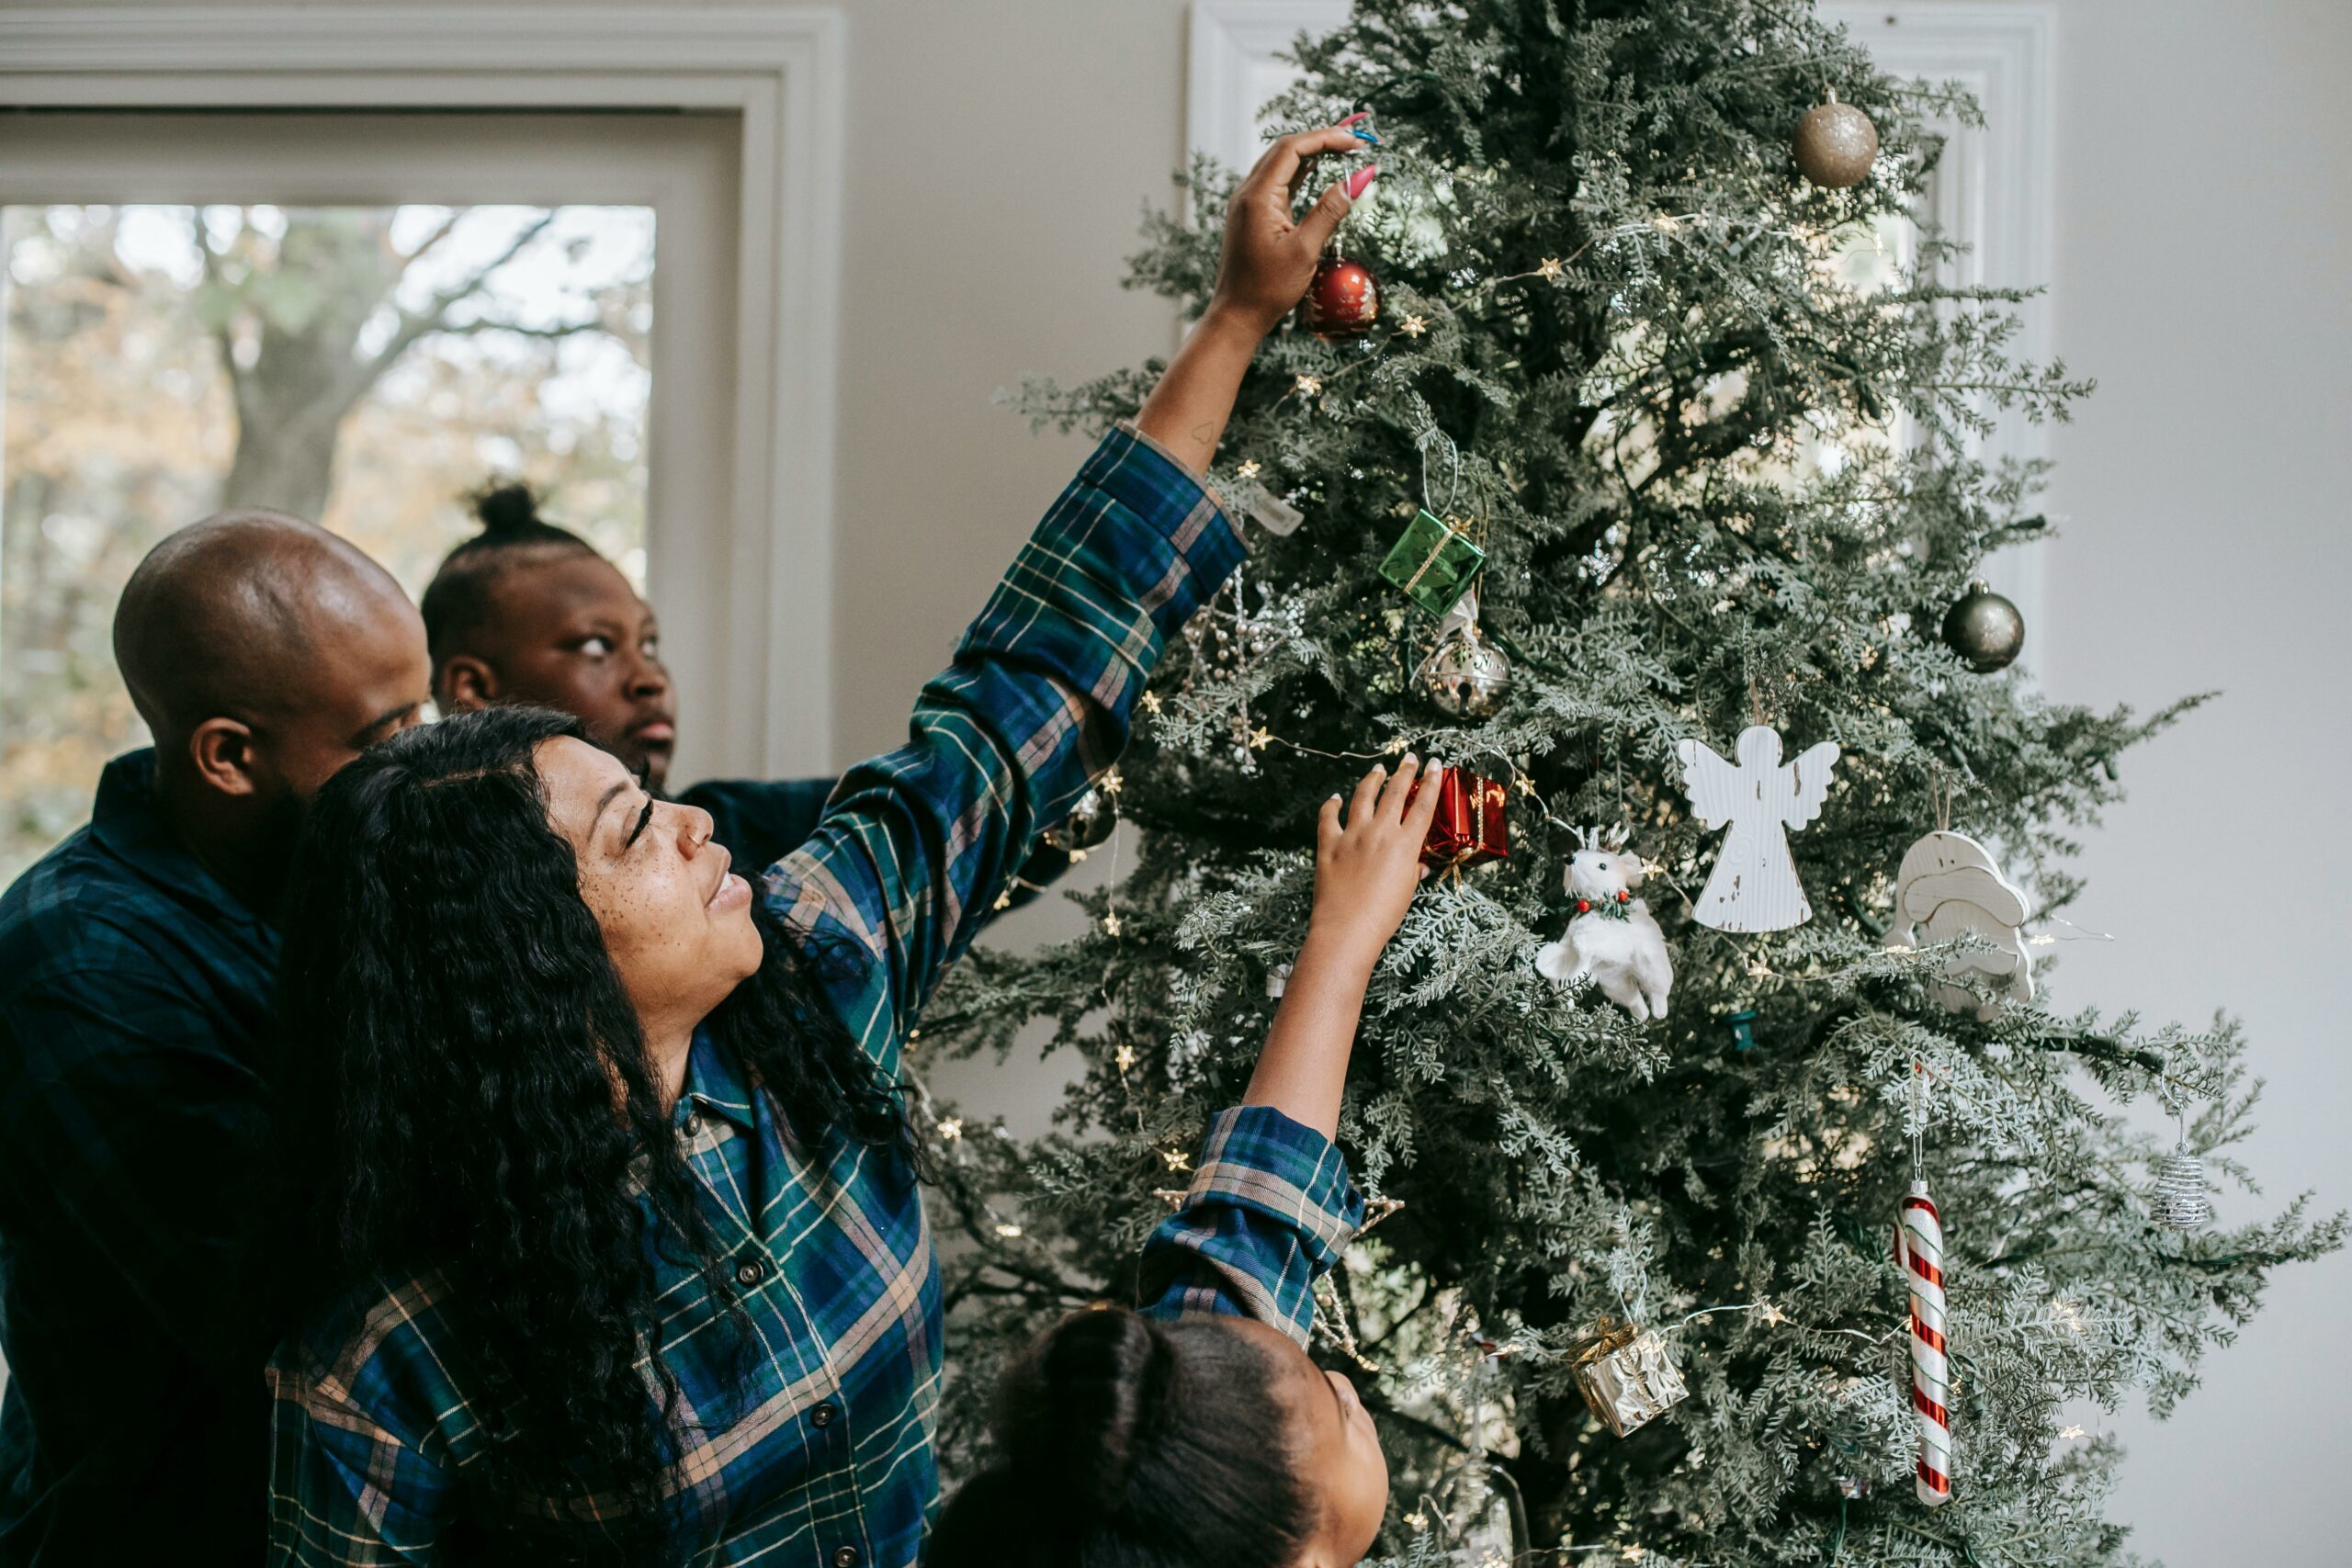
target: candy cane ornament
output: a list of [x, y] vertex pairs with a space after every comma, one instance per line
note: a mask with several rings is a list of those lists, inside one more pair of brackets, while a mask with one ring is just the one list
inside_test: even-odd
[[1902, 1200], [1895, 1239], [1897, 1264], [1905, 1270], [1909, 1291], [1909, 1336], [1912, 1394], [1917, 1430], [1916, 1492], [1920, 1503], [1934, 1507], [1949, 1502], [1951, 1496], [1949, 1400], [1949, 1366], [1944, 1331], [1943, 1247], [1939, 1216], [1922, 1179], [1915, 1179], [1908, 1195]]

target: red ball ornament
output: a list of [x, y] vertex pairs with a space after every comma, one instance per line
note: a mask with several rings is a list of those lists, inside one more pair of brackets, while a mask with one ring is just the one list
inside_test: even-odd
[[1628, 890], [1620, 889], [1615, 896], [1616, 901], [1622, 905], [1630, 903], [1632, 896]]
[[1592, 907], [1589, 900], [1578, 898], [1576, 903], [1576, 908], [1578, 913], [1589, 912]]
[[1303, 301], [1303, 321], [1314, 334], [1326, 341], [1344, 341], [1362, 336], [1373, 328], [1379, 314], [1379, 289], [1375, 278], [1363, 264], [1333, 254], [1321, 258]]

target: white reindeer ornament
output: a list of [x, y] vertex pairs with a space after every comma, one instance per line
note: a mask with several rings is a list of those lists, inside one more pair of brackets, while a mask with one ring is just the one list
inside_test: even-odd
[[1637, 1021], [1665, 1018], [1673, 973], [1662, 932], [1645, 902], [1632, 894], [1645, 874], [1641, 856], [1624, 851], [1622, 828], [1609, 844], [1596, 832], [1575, 830], [1580, 848], [1570, 855], [1565, 881], [1577, 910], [1561, 940], [1540, 948], [1534, 963], [1539, 973], [1566, 985], [1589, 976], [1606, 998], [1627, 1010]]
[[1982, 998], [1958, 983], [1929, 987], [1953, 1012], [1973, 1010], [1979, 1021], [1991, 1021], [2006, 1001], [2030, 1002], [2033, 995], [2031, 958], [2019, 931], [2032, 913], [2028, 897], [2007, 878], [1983, 845], [1962, 834], [1938, 829], [1914, 841], [1903, 858], [1896, 877], [1896, 910], [1885, 941], [1892, 947], [1927, 945], [1952, 940], [1963, 931], [1973, 931], [1995, 947], [1955, 953], [1946, 964], [1946, 974], [1956, 983], [1973, 974], [1993, 984], [1990, 998]]
[[1685, 788], [1696, 817], [1709, 829], [1731, 826], [1693, 912], [1700, 923], [1732, 933], [1779, 931], [1805, 923], [1812, 918], [1787, 841], [1786, 831], [1801, 829], [1819, 816], [1840, 750], [1835, 742], [1820, 742], [1783, 767], [1781, 739], [1771, 728], [1759, 725], [1744, 729], [1736, 745], [1737, 763], [1728, 761], [1696, 739], [1681, 740], [1677, 750], [1685, 770]]

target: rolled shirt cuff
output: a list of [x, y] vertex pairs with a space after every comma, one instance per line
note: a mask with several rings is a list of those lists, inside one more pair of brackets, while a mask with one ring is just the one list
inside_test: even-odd
[[1334, 1267], [1362, 1225], [1365, 1205], [1340, 1150], [1325, 1136], [1268, 1106], [1238, 1106], [1220, 1112], [1209, 1123], [1183, 1206], [1186, 1211], [1205, 1201], [1261, 1213], [1296, 1233], [1318, 1273]]

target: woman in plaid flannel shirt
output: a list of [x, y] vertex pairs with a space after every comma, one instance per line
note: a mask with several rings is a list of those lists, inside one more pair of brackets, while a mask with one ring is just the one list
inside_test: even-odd
[[845, 774], [812, 839], [748, 883], [712, 840], [707, 813], [660, 798], [564, 716], [526, 708], [460, 715], [367, 752], [322, 792], [285, 912], [284, 1018], [290, 1082], [278, 1118], [288, 1142], [290, 1333], [268, 1369], [274, 1401], [270, 1562], [306, 1564], [607, 1562], [762, 1564], [761, 1568], [911, 1568], [938, 1488], [931, 1448], [943, 1329], [938, 1270], [895, 1090], [903, 1043], [943, 968], [959, 953], [1035, 840], [1119, 753], [1132, 706], [1168, 638], [1239, 562], [1237, 531], [1200, 482], [1256, 344], [1304, 291], [1320, 249], [1370, 171], [1295, 217], [1292, 201], [1314, 156], [1358, 145], [1341, 127], [1278, 141], [1235, 196], [1216, 295], [1133, 425], [1111, 433], [1047, 513], [914, 712], [909, 743]]

